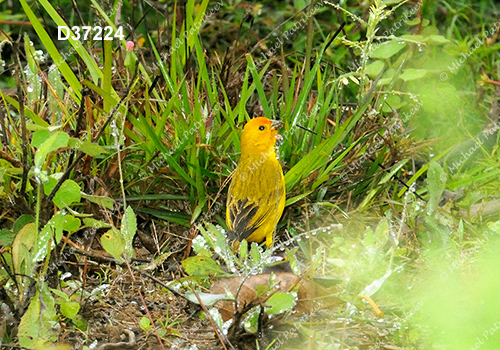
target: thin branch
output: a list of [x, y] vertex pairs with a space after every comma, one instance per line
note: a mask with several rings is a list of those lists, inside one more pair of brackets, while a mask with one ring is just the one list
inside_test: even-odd
[[[28, 164], [28, 152], [29, 146], [27, 141], [26, 118], [24, 108], [24, 93], [21, 85], [21, 81], [25, 81], [22, 73], [23, 71], [19, 56], [19, 38], [14, 46], [15, 54], [16, 61], [18, 66], [18, 73], [16, 81], [17, 89], [17, 93], [19, 105], [19, 110], [21, 122], [21, 125], [23, 156], [22, 160], [23, 166], [22, 182], [20, 192], [20, 198], [23, 198], [25, 195], [27, 183], [29, 169]], [[22, 36], [18, 37], [21, 38]]]

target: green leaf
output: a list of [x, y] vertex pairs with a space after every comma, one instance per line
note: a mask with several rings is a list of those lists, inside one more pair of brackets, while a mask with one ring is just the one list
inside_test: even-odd
[[123, 253], [125, 246], [125, 242], [120, 231], [115, 228], [110, 229], [106, 233], [101, 236], [101, 243], [104, 249], [118, 261], [123, 261], [121, 254]]
[[62, 291], [57, 289], [51, 288], [50, 291], [59, 297], [65, 300], [70, 300], [68, 296], [65, 292]]
[[125, 246], [124, 253], [127, 258], [133, 257], [134, 252], [132, 244], [137, 228], [137, 224], [135, 215], [133, 209], [129, 206], [128, 206], [122, 220], [122, 224], [121, 231], [125, 242]]
[[59, 301], [61, 314], [68, 318], [69, 319], [73, 320], [78, 313], [80, 309], [80, 304], [77, 302], [68, 301], [60, 299]]
[[32, 299], [27, 310], [21, 319], [18, 332], [19, 344], [22, 346], [29, 348], [33, 348], [39, 335], [40, 321], [39, 323], [40, 309], [40, 301], [38, 297], [38, 290], [36, 294]]
[[80, 219], [73, 217], [75, 216], [69, 215], [65, 215], [64, 217], [65, 219], [63, 227], [64, 230], [69, 232], [73, 232], [77, 231], [80, 227], [81, 226], [81, 222]]
[[440, 35], [428, 35], [430, 36], [426, 37], [426, 42], [430, 43], [441, 44], [451, 43], [451, 41]]
[[385, 63], [383, 61], [379, 60], [375, 61], [366, 66], [365, 72], [368, 76], [372, 78], [376, 78], [384, 68], [385, 67]]
[[51, 135], [49, 131], [45, 127], [44, 129], [34, 132], [32, 138], [31, 145], [36, 148], [40, 148], [43, 143], [47, 141], [50, 137]]
[[72, 320], [72, 322], [76, 328], [84, 332], [88, 329], [88, 325], [86, 320], [81, 316], [80, 315], [76, 315]]
[[87, 141], [83, 141], [77, 140], [80, 142], [75, 144], [75, 148], [82, 151], [82, 152], [93, 157], [98, 156], [98, 155], [108, 153], [108, 151], [98, 144]]
[[[76, 51], [85, 63], [87, 69], [90, 74], [95, 82], [99, 79], [103, 79], [103, 74], [99, 67], [91, 55], [86, 49], [79, 41], [72, 38], [73, 34], [68, 38], [68, 42], [73, 46], [72, 51]], [[45, 0], [38, 0], [38, 3], [42, 5], [47, 13], [56, 24], [58, 26], [66, 26], [66, 24], [57, 11], [53, 7], [49, 1]], [[50, 53], [51, 52], [47, 46], [47, 42], [42, 40]], [[75, 88], [72, 83], [71, 85], [74, 89]], [[56, 63], [56, 60], [53, 56], [53, 58]], [[81, 84], [80, 89], [78, 92], [81, 91]], [[40, 33], [36, 32], [40, 35]]]
[[10, 247], [16, 235], [17, 234], [11, 231], [12, 230], [5, 229], [1, 229], [0, 232], [0, 246]]
[[12, 231], [15, 233], [19, 232], [26, 224], [33, 223], [35, 222], [35, 217], [31, 216], [32, 215], [23, 214], [16, 220], [12, 228]]
[[53, 199], [54, 204], [56, 204], [58, 208], [63, 208], [72, 204], [76, 202], [80, 202], [81, 198], [80, 188], [78, 184], [72, 180], [66, 180], [64, 182], [56, 193]]
[[406, 20], [405, 23], [410, 26], [418, 25], [421, 21], [419, 17], [416, 17], [410, 20]]
[[389, 5], [398, 4], [406, 0], [383, 0], [382, 3], [382, 5], [386, 5], [385, 6]]
[[57, 185], [58, 181], [55, 177], [49, 177], [47, 182], [43, 184], [43, 188], [45, 195], [49, 195], [56, 185]]
[[[53, 241], [54, 236], [56, 240], [56, 244], [58, 244], [62, 238], [63, 234], [63, 230], [65, 218], [60, 211], [51, 218], [47, 224], [43, 227], [38, 236], [33, 251], [33, 263], [36, 263], [44, 259], [47, 255], [48, 251], [49, 243]], [[52, 242], [52, 248], [54, 245]]]
[[363, 245], [368, 248], [372, 247], [374, 244], [374, 233], [371, 227], [367, 227], [365, 232], [365, 236], [363, 241]]
[[111, 225], [100, 220], [98, 220], [90, 218], [84, 218], [83, 221], [85, 225], [89, 227], [100, 228], [107, 228], [111, 227]]
[[404, 71], [399, 77], [400, 78], [405, 81], [409, 81], [419, 79], [423, 77], [427, 74], [428, 71], [424, 69], [417, 69], [409, 68]]
[[270, 119], [272, 118], [272, 111], [268, 104], [266, 95], [262, 84], [262, 80], [265, 73], [270, 63], [270, 60], [261, 71], [261, 73], [258, 72], [255, 64], [252, 59], [251, 55], [246, 55], [247, 63], [248, 66], [253, 78], [253, 85], [255, 84], [263, 111], [265, 116]]
[[[74, 98], [76, 103], [80, 102], [81, 93], [82, 87], [78, 79], [75, 75], [72, 70], [62, 57], [57, 48], [52, 41], [46, 30], [25, 0], [19, 0], [32, 25], [38, 36], [53, 60], [74, 92], [69, 92]], [[56, 24], [62, 26], [66, 25], [61, 18], [61, 22]], [[48, 4], [46, 0], [40, 0], [40, 3], [44, 4]], [[60, 18], [56, 11], [52, 8], [55, 14]], [[81, 45], [81, 50], [86, 52], [86, 51]], [[86, 56], [89, 56], [88, 52]]]
[[140, 325], [141, 329], [147, 332], [151, 330], [153, 327], [151, 326], [149, 318], [143, 316], [140, 321]]
[[111, 198], [103, 196], [88, 195], [84, 193], [81, 193], [81, 196], [91, 202], [95, 203], [108, 209], [113, 210], [115, 201]]
[[184, 269], [189, 276], [204, 277], [212, 276], [217, 275], [224, 275], [226, 274], [216, 262], [210, 258], [206, 257], [198, 256], [193, 256], [195, 257], [190, 257], [183, 261], [182, 265]]
[[18, 332], [19, 342], [20, 345], [27, 348], [40, 348], [56, 341], [57, 339], [57, 332], [60, 328], [58, 321], [58, 316], [55, 309], [55, 302], [48, 288], [45, 284], [41, 284], [40, 293], [37, 288], [36, 295], [32, 298], [28, 309], [21, 319]]
[[[259, 263], [262, 259], [262, 253], [259, 249], [258, 245], [255, 243], [251, 243], [250, 248], [250, 252], [251, 260], [254, 262]], [[246, 240], [243, 240], [244, 244], [247, 244]]]
[[376, 48], [373, 52], [371, 56], [371, 58], [376, 59], [387, 59], [391, 57], [396, 54], [406, 46], [407, 45], [403, 42], [401, 43], [400, 44], [398, 40], [392, 40], [392, 41], [385, 43], [382, 44]]
[[391, 112], [392, 110], [393, 109], [398, 110], [402, 108], [403, 106], [407, 105], [407, 102], [402, 100], [400, 96], [392, 94], [389, 94], [385, 100], [384, 103], [383, 111], [386, 112]]
[[29, 252], [32, 248], [37, 238], [36, 223], [28, 223], [18, 232], [12, 244], [12, 259], [15, 273], [30, 274], [31, 272], [31, 257]]
[[[330, 159], [332, 152], [336, 146], [346, 138], [350, 131], [361, 117], [368, 107], [373, 96], [369, 94], [358, 108], [354, 115], [348, 118], [340, 127], [336, 129], [335, 133], [327, 139], [323, 141], [314, 149], [309, 153], [301, 158], [299, 162], [294, 165], [285, 175], [286, 190], [289, 191], [295, 187], [302, 178], [309, 176], [310, 173], [328, 163]], [[326, 179], [322, 179], [322, 181], [317, 181], [315, 184], [316, 187], [320, 186]]]
[[279, 314], [285, 311], [291, 310], [294, 306], [296, 302], [296, 297], [290, 293], [278, 292], [270, 297], [266, 302], [266, 306], [268, 307], [265, 312], [268, 314]]
[[38, 68], [36, 62], [34, 58], [35, 50], [30, 40], [29, 36], [26, 33], [24, 36], [24, 46], [28, 63], [29, 69], [30, 67], [31, 72], [36, 73], [38, 72]]
[[67, 146], [69, 138], [68, 134], [64, 132], [57, 132], [53, 135], [42, 144], [39, 149], [36, 153], [35, 158], [35, 173], [37, 170], [41, 170], [43, 164], [48, 154], [51, 152]]

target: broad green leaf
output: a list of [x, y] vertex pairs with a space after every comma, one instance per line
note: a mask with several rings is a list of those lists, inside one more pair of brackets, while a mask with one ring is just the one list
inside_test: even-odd
[[64, 132], [57, 132], [53, 135], [42, 144], [36, 153], [35, 158], [35, 173], [37, 170], [41, 170], [43, 164], [46, 158], [49, 153], [59, 149], [67, 146], [69, 138], [68, 134]]
[[374, 233], [371, 227], [367, 227], [367, 228], [365, 231], [365, 236], [363, 241], [363, 245], [368, 248], [371, 248], [374, 244]]
[[32, 298], [29, 306], [26, 312], [21, 319], [18, 336], [20, 345], [27, 348], [33, 349], [38, 349], [53, 343], [57, 340], [57, 332], [60, 328], [58, 320], [58, 316], [56, 312], [54, 299], [46, 285], [43, 283], [39, 291], [37, 287], [36, 295]]
[[123, 261], [121, 254], [123, 253], [125, 246], [125, 242], [120, 231], [115, 228], [109, 230], [101, 236], [101, 243], [104, 249], [118, 261]]
[[149, 318], [143, 316], [140, 321], [140, 325], [141, 329], [147, 332], [151, 330], [153, 327], [151, 325]]
[[451, 41], [440, 35], [429, 35], [426, 39], [425, 41], [429, 43], [440, 44], [452, 43], [451, 42]]
[[34, 247], [33, 251], [33, 255], [32, 262], [36, 263], [43, 260], [47, 255], [48, 251], [49, 243], [52, 243], [51, 247], [54, 247], [54, 241], [53, 243], [54, 236], [56, 240], [55, 244], [58, 244], [62, 238], [63, 234], [63, 230], [65, 218], [60, 211], [57, 214], [53, 216], [45, 226], [41, 229]]
[[413, 26], [419, 24], [421, 21], [419, 17], [415, 17], [415, 18], [408, 20], [405, 21], [406, 24], [410, 26]]
[[35, 217], [31, 216], [32, 215], [22, 214], [14, 223], [12, 229], [13, 232], [16, 233], [20, 231], [26, 224], [35, 222]]
[[43, 184], [43, 190], [45, 194], [46, 195], [48, 196], [49, 195], [56, 185], [58, 181], [55, 177], [49, 177], [47, 182]]
[[0, 232], [0, 246], [10, 247], [16, 235], [17, 234], [11, 231], [12, 230], [5, 229], [1, 229]]
[[402, 79], [402, 80], [407, 81], [419, 79], [423, 77], [427, 74], [428, 71], [424, 69], [414, 69], [410, 68], [405, 70], [404, 70], [403, 74], [402, 74], [398, 77]]
[[80, 315], [76, 315], [72, 320], [72, 322], [76, 328], [82, 331], [83, 332], [87, 331], [89, 327], [87, 321]]
[[220, 276], [226, 274], [221, 268], [215, 261], [208, 257], [194, 256], [186, 259], [182, 262], [182, 266], [188, 275], [194, 277], [207, 277], [216, 275]]
[[99, 155], [102, 154], [108, 153], [107, 150], [98, 144], [87, 141], [83, 141], [78, 140], [78, 144], [77, 142], [74, 147], [79, 150], [90, 156], [94, 157]]
[[137, 223], [135, 215], [133, 209], [129, 206], [128, 206], [122, 220], [121, 232], [123, 236], [125, 242], [124, 255], [128, 258], [133, 257], [134, 253], [133, 247], [132, 245], [134, 237], [136, 233], [137, 227]]
[[20, 345], [28, 348], [32, 348], [34, 347], [39, 336], [40, 323], [39, 320], [41, 310], [40, 307], [39, 293], [37, 291], [35, 296], [31, 300], [31, 301], [27, 310], [23, 316], [19, 325], [18, 336]]
[[290, 293], [278, 292], [269, 297], [265, 304], [270, 308], [266, 308], [265, 312], [268, 314], [279, 314], [285, 311], [291, 310], [294, 306], [296, 302], [296, 297]]
[[73, 320], [78, 313], [80, 309], [80, 305], [78, 302], [74, 302], [61, 299], [60, 299], [58, 303], [60, 304], [60, 310], [62, 314], [63, 315], [69, 319]]
[[391, 112], [393, 109], [398, 110], [402, 108], [403, 106], [407, 105], [407, 102], [402, 100], [400, 96], [391, 94], [389, 94], [385, 100], [384, 102], [384, 106], [383, 108], [384, 112]]
[[44, 129], [34, 132], [32, 138], [31, 145], [36, 148], [40, 148], [43, 143], [47, 141], [50, 137], [51, 135], [49, 131], [45, 127]]
[[376, 78], [384, 68], [385, 67], [385, 63], [384, 62], [380, 60], [377, 60], [373, 62], [366, 66], [365, 72], [368, 76], [372, 78]]
[[19, 231], [14, 240], [12, 244], [12, 257], [14, 269], [15, 272], [30, 275], [31, 273], [31, 258], [29, 252], [33, 247], [37, 238], [36, 223], [28, 223]]
[[80, 188], [78, 184], [72, 180], [66, 180], [61, 186], [54, 196], [53, 201], [59, 208], [64, 208], [65, 206], [69, 206], [73, 203], [77, 203], [80, 202], [81, 198]]
[[103, 196], [88, 195], [82, 192], [81, 195], [83, 198], [91, 202], [95, 203], [108, 209], [113, 210], [115, 201], [111, 198]]
[[398, 40], [392, 40], [392, 41], [385, 43], [382, 44], [375, 49], [371, 55], [371, 58], [376, 59], [387, 59], [391, 57], [396, 54], [403, 49], [406, 45], [403, 41], [401, 44]]
[[64, 218], [65, 218], [63, 230], [70, 232], [74, 232], [78, 230], [80, 228], [81, 224], [81, 223], [80, 219], [73, 217], [75, 216], [69, 215], [65, 215]]

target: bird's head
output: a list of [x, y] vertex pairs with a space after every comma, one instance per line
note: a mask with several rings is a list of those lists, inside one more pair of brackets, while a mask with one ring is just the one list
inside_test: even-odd
[[265, 117], [259, 117], [250, 120], [244, 127], [241, 138], [241, 148], [242, 156], [251, 155], [255, 155], [270, 151], [275, 145], [277, 132], [283, 125], [282, 121], [271, 120]]

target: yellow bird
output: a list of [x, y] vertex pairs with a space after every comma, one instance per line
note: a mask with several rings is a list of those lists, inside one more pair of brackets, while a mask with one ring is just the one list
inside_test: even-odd
[[234, 172], [229, 189], [227, 200], [226, 219], [229, 240], [233, 243], [234, 251], [238, 248], [240, 242], [245, 239], [249, 242], [262, 242], [265, 238], [267, 247], [272, 244], [274, 230], [283, 212], [285, 204], [285, 183], [281, 165], [276, 157], [275, 146], [277, 131], [284, 124], [280, 121], [270, 120], [264, 117], [260, 117], [250, 120], [244, 127], [241, 137], [241, 155], [238, 166]]

